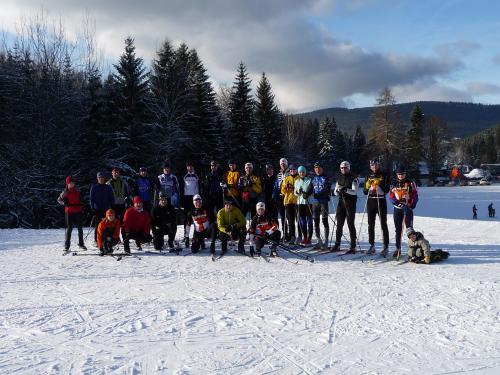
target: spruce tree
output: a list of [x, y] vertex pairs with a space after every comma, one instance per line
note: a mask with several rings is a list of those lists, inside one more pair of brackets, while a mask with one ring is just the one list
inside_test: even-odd
[[253, 141], [253, 154], [261, 165], [268, 161], [277, 160], [282, 154], [282, 116], [275, 102], [275, 97], [268, 79], [264, 72], [256, 90], [255, 117], [255, 122], [256, 136]]
[[254, 107], [254, 100], [251, 95], [251, 81], [248, 75], [245, 64], [241, 61], [237, 73], [230, 97], [229, 110], [230, 127], [228, 132], [229, 140], [229, 156], [241, 164], [247, 160], [250, 156], [252, 151], [252, 137], [256, 136], [255, 132]]
[[423, 158], [423, 147], [422, 143], [423, 131], [425, 117], [418, 103], [412, 110], [410, 119], [411, 123], [411, 126], [407, 134], [406, 161], [409, 175], [418, 182], [420, 179], [419, 163]]

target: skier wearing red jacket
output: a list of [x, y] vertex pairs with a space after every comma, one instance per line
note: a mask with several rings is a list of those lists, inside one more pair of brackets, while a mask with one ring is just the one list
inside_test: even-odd
[[87, 249], [84, 244], [82, 223], [83, 215], [83, 206], [81, 202], [81, 195], [79, 190], [75, 186], [75, 181], [71, 176], [67, 176], [65, 182], [66, 182], [66, 186], [59, 196], [57, 202], [65, 207], [65, 219], [66, 223], [65, 242], [65, 251], [69, 251], [73, 226], [76, 226], [78, 230], [79, 243], [78, 247], [86, 251]]
[[139, 250], [141, 249], [141, 244], [151, 242], [152, 238], [150, 234], [150, 215], [143, 207], [143, 200], [137, 195], [133, 200], [133, 207], [131, 207], [125, 212], [122, 231], [122, 234], [124, 246], [124, 251], [129, 254], [130, 252], [129, 240], [134, 239]]

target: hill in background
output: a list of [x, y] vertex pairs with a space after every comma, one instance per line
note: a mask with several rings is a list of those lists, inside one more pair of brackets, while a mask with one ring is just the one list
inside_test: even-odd
[[[397, 104], [402, 120], [408, 127], [410, 123], [410, 114], [415, 105], [419, 104], [423, 111], [426, 117], [436, 116], [447, 122], [450, 136], [455, 137], [466, 137], [477, 133], [500, 123], [500, 105], [488, 105], [469, 103], [449, 102], [427, 101], [416, 102]], [[343, 130], [352, 133], [357, 126], [360, 126], [366, 134], [371, 126], [371, 115], [376, 107], [366, 107], [353, 109], [341, 108], [334, 108], [322, 109], [297, 115], [308, 119], [312, 119], [316, 118], [320, 121], [326, 117], [330, 117], [334, 116], [338, 126]]]

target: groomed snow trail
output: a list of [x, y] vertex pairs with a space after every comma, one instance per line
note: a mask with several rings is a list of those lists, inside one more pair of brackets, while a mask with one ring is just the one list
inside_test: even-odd
[[[0, 230], [0, 373], [171, 374], [410, 374], [500, 374], [500, 253], [498, 221], [473, 221], [416, 216], [414, 227], [425, 232], [433, 247], [451, 251], [450, 259], [438, 264], [393, 266], [393, 262], [376, 265], [359, 260], [345, 261], [330, 255], [318, 257], [314, 264], [300, 260], [298, 266], [277, 258], [267, 262], [230, 254], [214, 263], [206, 253], [189, 256], [141, 254], [142, 260], [126, 258], [119, 262], [110, 257], [86, 256], [61, 256], [63, 230]], [[364, 226], [360, 244], [366, 247], [366, 230]], [[391, 243], [393, 238], [392, 216], [389, 216]], [[281, 251], [284, 257], [296, 258]], [[358, 214], [356, 228], [362, 218]], [[87, 253], [96, 253], [91, 247]]]

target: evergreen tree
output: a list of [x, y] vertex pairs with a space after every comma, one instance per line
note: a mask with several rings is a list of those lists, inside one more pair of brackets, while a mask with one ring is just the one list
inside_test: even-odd
[[237, 73], [230, 97], [229, 110], [230, 127], [228, 132], [229, 138], [229, 156], [237, 161], [241, 164], [247, 160], [251, 154], [252, 148], [253, 137], [257, 135], [255, 134], [254, 105], [254, 100], [251, 95], [251, 81], [248, 75], [246, 67], [241, 61]]
[[356, 129], [352, 142], [352, 147], [351, 152], [349, 158], [352, 168], [352, 170], [357, 172], [361, 172], [365, 170], [368, 164], [366, 158], [365, 151], [364, 153], [364, 148], [366, 144], [366, 139], [364, 133], [359, 125]]
[[264, 72], [256, 90], [255, 119], [256, 136], [253, 141], [253, 154], [261, 165], [268, 161], [277, 160], [282, 154], [282, 116], [275, 102], [275, 97], [268, 79]]
[[319, 123], [318, 138], [318, 155], [320, 159], [325, 165], [328, 172], [333, 172], [334, 168], [337, 158], [335, 146], [336, 146], [336, 140], [337, 128], [335, 120], [327, 117]]
[[423, 160], [423, 149], [422, 140], [425, 117], [418, 103], [412, 110], [410, 119], [411, 121], [411, 126], [407, 134], [406, 161], [409, 175], [418, 182], [420, 179], [419, 162]]

